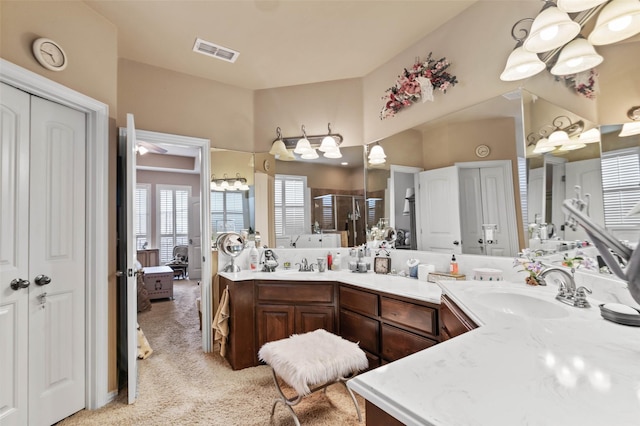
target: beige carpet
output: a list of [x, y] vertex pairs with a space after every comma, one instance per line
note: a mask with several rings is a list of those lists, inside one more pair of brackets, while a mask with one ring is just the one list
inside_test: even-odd
[[[276, 393], [270, 369], [265, 365], [237, 371], [232, 371], [228, 364], [218, 353], [206, 354], [201, 351], [201, 337], [195, 305], [200, 289], [196, 281], [176, 280], [174, 284], [174, 301], [164, 300], [154, 301], [150, 311], [139, 314], [139, 323], [154, 352], [148, 359], [138, 361], [139, 377], [139, 394], [136, 404], [126, 405], [126, 392], [122, 392], [115, 401], [98, 410], [92, 411], [84, 410], [62, 421], [58, 425], [130, 425], [134, 424], [155, 425], [294, 425], [293, 419], [282, 404], [278, 404], [274, 418], [270, 419], [271, 406]], [[364, 425], [364, 401], [357, 395], [363, 417], [363, 423], [358, 423], [355, 409], [343, 385], [332, 385], [326, 393], [318, 392], [306, 398], [294, 408], [302, 425]]]

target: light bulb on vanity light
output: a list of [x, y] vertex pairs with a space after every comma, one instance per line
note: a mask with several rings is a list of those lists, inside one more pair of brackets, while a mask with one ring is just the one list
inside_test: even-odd
[[605, 6], [601, 10], [597, 18], [595, 26], [588, 38], [589, 42], [593, 45], [605, 45], [614, 43], [628, 38], [640, 33], [640, 2], [636, 0], [612, 0]]
[[534, 20], [531, 27], [530, 34], [524, 42], [524, 48], [528, 51], [536, 53], [540, 53], [549, 51], [559, 47], [570, 41], [578, 35], [581, 29], [580, 24], [571, 20], [568, 14], [560, 9], [552, 2], [546, 1], [543, 9]]
[[602, 63], [604, 58], [595, 51], [595, 49], [586, 39], [579, 37], [570, 42], [561, 50], [556, 63], [550, 70], [551, 74], [559, 76], [579, 73], [593, 68]]
[[380, 164], [384, 164], [386, 161], [386, 155], [381, 145], [377, 144], [372, 147], [368, 157], [369, 161], [370, 164], [375, 165]]

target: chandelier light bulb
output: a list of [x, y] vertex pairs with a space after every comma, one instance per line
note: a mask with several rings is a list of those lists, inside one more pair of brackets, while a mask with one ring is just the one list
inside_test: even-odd
[[570, 140], [568, 135], [565, 131], [557, 130], [552, 133], [549, 137], [549, 143], [554, 146], [559, 146], [569, 142]]
[[588, 38], [589, 42], [593, 45], [605, 45], [615, 43], [626, 39], [640, 33], [640, 2], [636, 0], [612, 0], [603, 7], [598, 16], [594, 28]]
[[553, 26], [548, 27], [540, 31], [540, 38], [543, 40], [547, 41], [551, 40], [557, 36], [559, 31], [559, 29], [557, 25], [553, 25]]
[[619, 32], [624, 30], [629, 27], [632, 21], [632, 17], [629, 15], [627, 15], [613, 20], [607, 24], [608, 29], [613, 32]]
[[319, 156], [316, 150], [310, 147], [309, 146], [309, 150], [302, 154], [301, 157], [303, 159], [315, 159], [319, 158]]
[[309, 140], [304, 137], [299, 140], [298, 141], [294, 150], [294, 153], [299, 154], [304, 154], [310, 151], [311, 151], [312, 148], [311, 148]]

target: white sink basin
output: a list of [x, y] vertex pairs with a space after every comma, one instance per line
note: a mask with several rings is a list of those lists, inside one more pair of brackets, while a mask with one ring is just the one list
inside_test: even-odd
[[569, 316], [568, 310], [555, 301], [548, 301], [527, 295], [516, 293], [491, 292], [480, 294], [476, 298], [477, 302], [489, 308], [503, 313], [540, 319], [552, 319], [561, 318]]

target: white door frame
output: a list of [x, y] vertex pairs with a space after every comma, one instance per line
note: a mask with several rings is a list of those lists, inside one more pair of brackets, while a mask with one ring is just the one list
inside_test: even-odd
[[[136, 135], [139, 140], [155, 143], [161, 143], [187, 146], [199, 149], [199, 156], [196, 161], [200, 163], [200, 183], [201, 213], [200, 218], [201, 224], [202, 268], [202, 276], [200, 280], [202, 324], [211, 324], [213, 320], [213, 291], [211, 283], [212, 272], [211, 267], [211, 251], [207, 242], [211, 241], [210, 219], [210, 140], [200, 138], [136, 129]], [[202, 326], [202, 348], [204, 352], [211, 352], [213, 348], [212, 332], [210, 326]]]
[[108, 392], [108, 227], [108, 128], [109, 110], [107, 105], [35, 73], [0, 58], [0, 81], [29, 93], [85, 113], [87, 118], [86, 175], [86, 284], [86, 374], [85, 401], [87, 409], [96, 409], [108, 403], [115, 395]]

